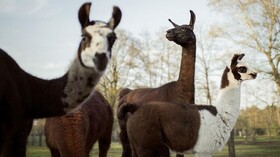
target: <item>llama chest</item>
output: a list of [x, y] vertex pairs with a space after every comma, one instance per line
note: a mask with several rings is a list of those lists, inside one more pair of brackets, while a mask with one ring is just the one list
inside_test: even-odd
[[73, 62], [76, 63], [72, 66], [70, 71], [68, 75], [68, 80], [66, 86], [64, 90], [65, 97], [62, 98], [62, 100], [67, 106], [65, 109], [65, 111], [73, 109], [78, 104], [79, 104], [85, 100], [90, 94], [93, 88], [97, 83], [98, 82], [101, 75], [96, 75], [98, 76], [92, 75], [92, 72], [88, 70], [80, 70], [82, 69], [77, 66], [78, 63], [75, 61]]
[[210, 113], [208, 111], [202, 110], [201, 112], [200, 110], [201, 125], [199, 130], [199, 134], [197, 142], [194, 147], [193, 151], [196, 152], [213, 152], [219, 150], [221, 150], [223, 147], [227, 142], [230, 136], [230, 132], [232, 129], [232, 121], [231, 119], [227, 117], [227, 118], [222, 114], [218, 113], [215, 117]]

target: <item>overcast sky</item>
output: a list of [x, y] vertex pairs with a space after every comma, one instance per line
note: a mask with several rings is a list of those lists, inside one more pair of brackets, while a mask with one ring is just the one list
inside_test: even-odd
[[[34, 75], [45, 78], [52, 78], [61, 76], [67, 69], [72, 59], [75, 55], [81, 37], [80, 28], [77, 16], [78, 9], [85, 1], [75, 0], [60, 1], [56, 0], [0, 0], [0, 47], [13, 57], [23, 69]], [[112, 10], [112, 6], [116, 5], [120, 7], [123, 13], [123, 17], [118, 28], [127, 30], [137, 36], [141, 31], [146, 30], [152, 33], [157, 31], [163, 27], [171, 27], [168, 18], [179, 24], [188, 23], [190, 15], [188, 10], [193, 10], [197, 18], [196, 25], [208, 24], [212, 21], [218, 19], [213, 19], [213, 12], [210, 11], [207, 5], [207, 0], [200, 0], [198, 1], [190, 0], [104, 0], [92, 1], [91, 12], [91, 19], [96, 20], [101, 20], [107, 22], [111, 16]]]

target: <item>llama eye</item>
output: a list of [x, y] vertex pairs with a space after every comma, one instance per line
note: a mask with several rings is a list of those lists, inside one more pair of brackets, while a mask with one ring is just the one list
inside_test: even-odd
[[117, 38], [115, 33], [112, 33], [107, 36], [107, 37], [110, 44], [113, 45], [115, 41]]
[[180, 31], [185, 31], [185, 28], [180, 28]]
[[82, 35], [82, 42], [87, 42], [89, 38], [88, 36], [84, 35]]
[[246, 73], [247, 72], [247, 68], [245, 67], [239, 67], [238, 70], [240, 73]]

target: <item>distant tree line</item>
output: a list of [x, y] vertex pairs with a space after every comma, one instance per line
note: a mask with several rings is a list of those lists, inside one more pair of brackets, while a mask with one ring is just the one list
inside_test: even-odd
[[259, 107], [254, 106], [241, 110], [235, 129], [235, 135], [244, 136], [252, 136], [253, 138], [257, 135], [265, 135], [269, 138], [271, 136], [280, 135], [280, 126], [278, 122], [278, 119], [279, 113], [276, 112], [280, 110], [274, 105], [270, 105], [272, 106], [267, 106], [263, 109], [257, 108]]

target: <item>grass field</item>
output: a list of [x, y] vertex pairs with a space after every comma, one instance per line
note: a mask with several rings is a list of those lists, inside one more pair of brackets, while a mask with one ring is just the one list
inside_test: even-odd
[[[274, 137], [269, 140], [269, 141], [264, 137], [258, 137], [256, 141], [257, 142], [251, 142], [245, 143], [243, 138], [235, 138], [236, 144], [236, 156], [239, 157], [279, 157], [280, 155], [280, 137], [278, 136], [279, 137]], [[27, 156], [30, 157], [50, 157], [50, 153], [47, 147], [29, 146], [28, 147]], [[113, 142], [108, 153], [108, 157], [120, 157], [122, 149], [120, 144], [117, 142]], [[214, 157], [227, 157], [228, 155], [228, 150], [227, 146], [220, 152], [214, 153]], [[98, 146], [95, 146], [92, 152], [91, 157], [97, 157], [98, 155]], [[185, 157], [191, 157], [194, 155], [185, 155]], [[176, 157], [174, 153], [172, 153], [172, 157]]]

